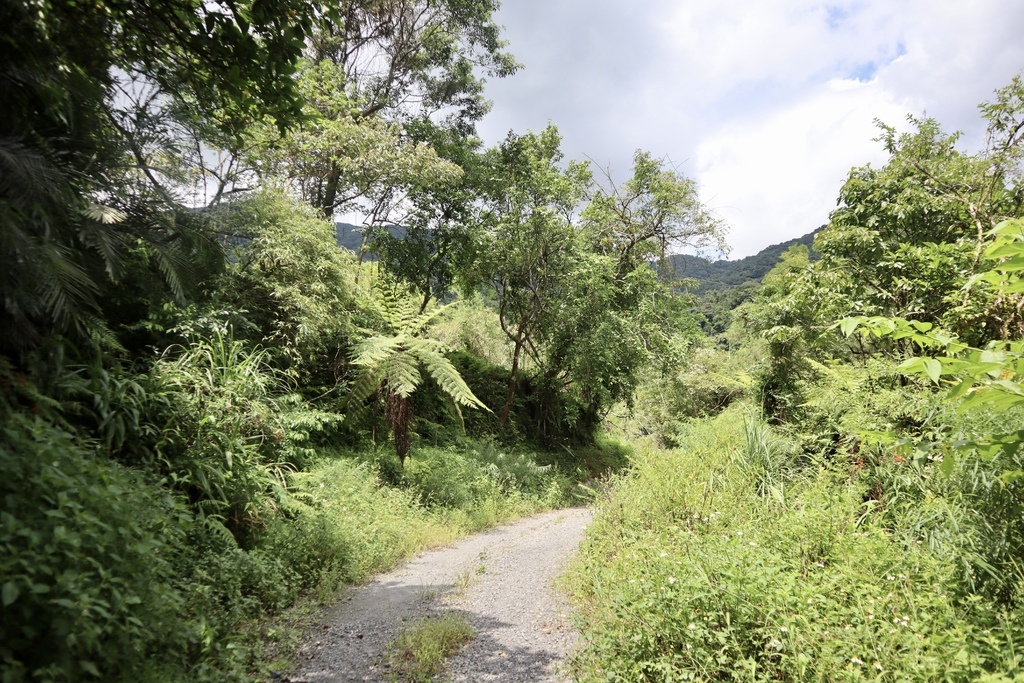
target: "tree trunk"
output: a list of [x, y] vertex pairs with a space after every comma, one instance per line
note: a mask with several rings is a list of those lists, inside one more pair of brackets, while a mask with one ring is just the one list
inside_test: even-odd
[[503, 429], [507, 422], [515, 396], [519, 364], [519, 360], [523, 346], [523, 335], [519, 334], [516, 339], [513, 356], [512, 366], [505, 403], [499, 415], [499, 429]]
[[334, 212], [340, 180], [340, 171], [334, 162], [331, 163], [326, 180], [324, 193], [321, 199], [321, 206], [318, 207], [327, 219], [333, 221]]

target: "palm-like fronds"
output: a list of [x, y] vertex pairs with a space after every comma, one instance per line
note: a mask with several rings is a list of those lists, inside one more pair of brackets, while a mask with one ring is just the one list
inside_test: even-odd
[[364, 407], [367, 399], [375, 393], [383, 395], [399, 459], [403, 463], [408, 451], [408, 429], [412, 417], [409, 399], [422, 382], [424, 369], [450, 400], [461, 418], [459, 405], [490, 410], [471, 390], [452, 363], [444, 354], [446, 348], [441, 342], [420, 336], [428, 328], [428, 324], [447, 308], [439, 305], [420, 313], [419, 302], [410, 296], [403, 296], [387, 290], [380, 297], [380, 315], [391, 328], [392, 334], [374, 334], [360, 341], [353, 349], [352, 364], [362, 370], [350, 388], [348, 403], [350, 412], [357, 412]]

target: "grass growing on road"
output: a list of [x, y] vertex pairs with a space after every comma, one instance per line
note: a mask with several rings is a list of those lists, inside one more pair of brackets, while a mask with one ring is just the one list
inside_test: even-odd
[[438, 616], [419, 621], [404, 629], [389, 645], [386, 652], [386, 661], [391, 669], [391, 680], [406, 683], [426, 683], [440, 673], [447, 659], [473, 638], [474, 632], [471, 626], [465, 618], [451, 611]]

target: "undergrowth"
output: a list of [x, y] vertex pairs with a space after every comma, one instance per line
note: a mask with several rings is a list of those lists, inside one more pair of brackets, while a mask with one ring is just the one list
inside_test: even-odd
[[[579, 607], [584, 646], [573, 662], [579, 681], [918, 681], [1019, 680], [1024, 652], [1024, 614], [1014, 601], [970, 589], [962, 566], [984, 564], [983, 549], [935, 543], [936, 536], [973, 537], [982, 514], [965, 494], [935, 502], [940, 489], [928, 483], [933, 471], [913, 473], [906, 462], [868, 467], [861, 458], [800, 459], [793, 443], [756, 421], [736, 405], [712, 420], [689, 423], [679, 450], [641, 449], [631, 472], [619, 478], [604, 501], [568, 579]], [[903, 478], [902, 504], [907, 504], [908, 488], [923, 492], [916, 508], [926, 514], [912, 515], [894, 508], [884, 494]], [[1012, 573], [1014, 565], [1006, 562], [999, 568]]]

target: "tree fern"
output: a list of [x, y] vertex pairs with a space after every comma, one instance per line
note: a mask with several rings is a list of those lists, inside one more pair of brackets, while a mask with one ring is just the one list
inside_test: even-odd
[[441, 342], [420, 336], [434, 319], [448, 307], [436, 306], [420, 312], [420, 303], [408, 295], [382, 288], [378, 302], [380, 317], [390, 329], [390, 334], [371, 334], [353, 347], [352, 364], [362, 370], [351, 386], [348, 401], [350, 414], [361, 411], [372, 394], [377, 394], [383, 399], [397, 454], [403, 465], [409, 449], [409, 427], [414, 418], [410, 399], [423, 380], [423, 370], [432, 378], [454, 405], [456, 413], [461, 417], [460, 405], [489, 410], [473, 393], [454, 366], [444, 354], [446, 348]]

